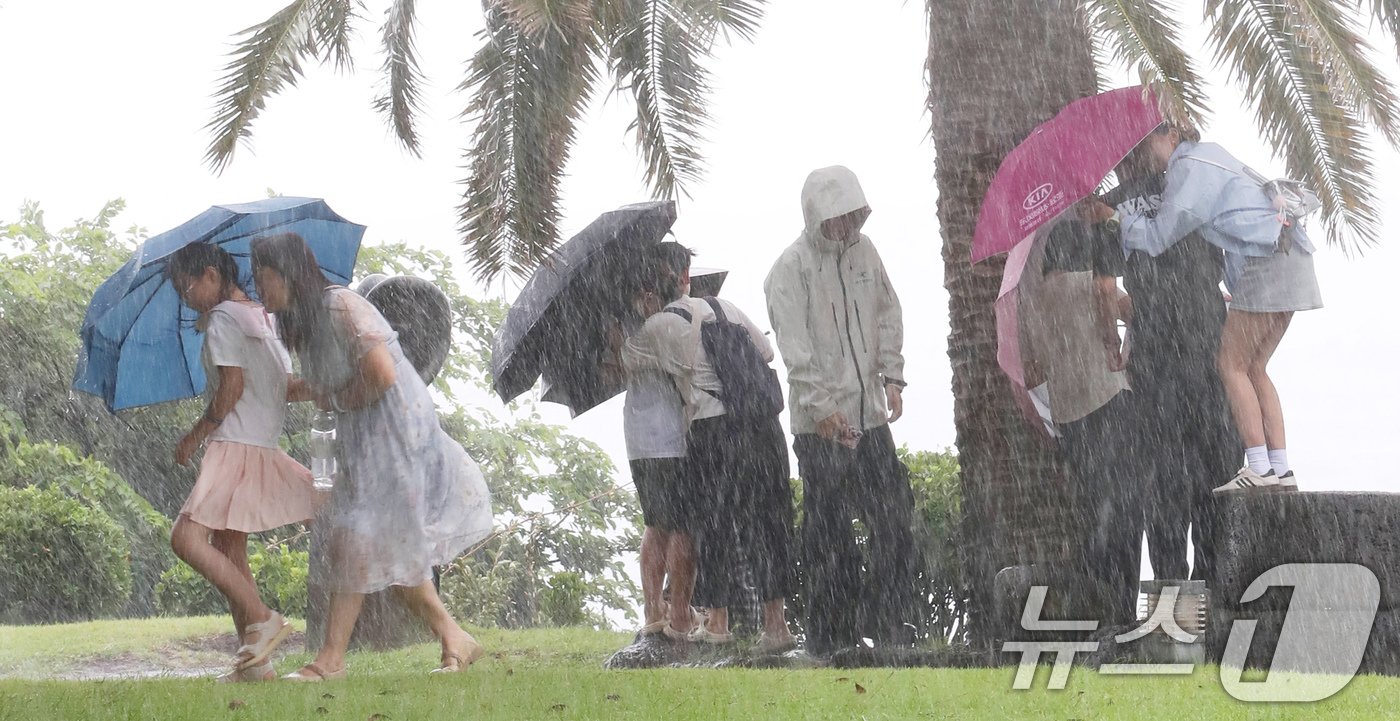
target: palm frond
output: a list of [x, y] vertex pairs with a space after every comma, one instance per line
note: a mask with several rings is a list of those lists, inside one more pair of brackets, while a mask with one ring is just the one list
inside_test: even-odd
[[1373, 17], [1391, 37], [1395, 43], [1396, 53], [1400, 57], [1400, 0], [1370, 0], [1371, 12]]
[[535, 41], [500, 8], [488, 8], [486, 30], [481, 34], [482, 46], [470, 63], [468, 76], [461, 86], [472, 98], [464, 114], [476, 122], [471, 146], [462, 153], [470, 169], [459, 210], [459, 225], [474, 273], [483, 280], [507, 273], [523, 277], [558, 244], [559, 190], [579, 120], [598, 81], [598, 43], [592, 32], [571, 36], [548, 32]]
[[204, 160], [217, 172], [221, 172], [232, 159], [239, 143], [251, 137], [252, 124], [264, 108], [267, 99], [287, 87], [293, 87], [302, 75], [302, 62], [308, 58], [320, 58], [323, 51], [335, 58], [338, 64], [348, 64], [349, 21], [354, 20], [353, 3], [348, 0], [294, 0], [266, 20], [238, 33], [243, 39], [237, 43], [215, 94], [215, 117], [205, 128], [214, 132]]
[[1208, 0], [1206, 7], [1216, 60], [1230, 69], [1235, 82], [1239, 84], [1254, 107], [1257, 120], [1274, 152], [1284, 158], [1289, 174], [1310, 184], [1322, 201], [1329, 243], [1346, 247], [1349, 237], [1367, 245], [1376, 241], [1380, 218], [1370, 189], [1376, 182], [1360, 119], [1333, 93], [1321, 55], [1295, 33], [1289, 8], [1277, 0]]
[[709, 74], [701, 62], [709, 56], [715, 33], [692, 16], [681, 13], [675, 3], [664, 0], [642, 0], [634, 3], [635, 12], [626, 17], [614, 36], [609, 38], [611, 49], [609, 61], [618, 88], [631, 91], [636, 107], [636, 117], [628, 127], [634, 135], [645, 166], [645, 180], [657, 198], [673, 198], [684, 185], [700, 177], [702, 161], [700, 150], [708, 120], [707, 103], [710, 91]]
[[1129, 68], [1136, 68], [1143, 84], [1154, 88], [1161, 103], [1164, 116], [1194, 126], [1199, 126], [1207, 110], [1203, 82], [1190, 57], [1180, 44], [1180, 24], [1174, 16], [1174, 4], [1165, 0], [1083, 0], [1083, 11], [1101, 59]]
[[423, 77], [417, 59], [414, 42], [414, 29], [416, 0], [393, 0], [382, 29], [383, 63], [381, 69], [385, 77], [382, 91], [373, 101], [374, 108], [386, 117], [393, 129], [395, 136], [404, 149], [416, 156], [421, 156], [415, 121], [421, 110], [421, 97], [420, 88]]
[[695, 19], [701, 29], [707, 31], [720, 31], [728, 41], [730, 32], [747, 41], [751, 41], [756, 34], [764, 14], [765, 0], [677, 0], [675, 3], [680, 13]]
[[[577, 36], [589, 29], [593, 21], [596, 0], [487, 0], [506, 13], [511, 21], [531, 38], [537, 40], [546, 32], [555, 32], [565, 36]], [[608, 4], [606, 0], [601, 4]]]
[[352, 23], [359, 18], [358, 10], [363, 10], [363, 3], [359, 0], [318, 0], [317, 7], [313, 13], [314, 22], [311, 30], [318, 56], [332, 61], [337, 70], [350, 70], [353, 66], [350, 45], [352, 33]]
[[1371, 48], [1359, 29], [1359, 23], [1352, 10], [1332, 0], [1287, 0], [1295, 20], [1290, 25], [1316, 54], [1332, 88], [1348, 106], [1362, 118], [1374, 124], [1391, 145], [1400, 143], [1400, 120], [1397, 116], [1397, 99], [1391, 82], [1367, 55]]

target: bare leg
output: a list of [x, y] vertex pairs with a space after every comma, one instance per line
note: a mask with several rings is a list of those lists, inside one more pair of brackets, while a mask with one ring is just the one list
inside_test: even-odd
[[1268, 326], [1268, 314], [1254, 313], [1232, 310], [1228, 312], [1222, 335], [1221, 345], [1217, 359], [1219, 373], [1228, 398], [1238, 431], [1245, 448], [1265, 445], [1264, 421], [1259, 396], [1250, 377], [1250, 368], [1262, 345]]
[[720, 635], [729, 634], [729, 620], [727, 607], [718, 607], [716, 608], [710, 608], [707, 617], [706, 628], [709, 632]]
[[1261, 413], [1266, 446], [1270, 449], [1281, 449], [1286, 448], [1285, 426], [1281, 404], [1276, 388], [1267, 373], [1267, 365], [1291, 323], [1292, 312], [1268, 313], [1269, 323], [1259, 345], [1259, 349], [1249, 368], [1249, 377], [1258, 397]]
[[[256, 583], [248, 563], [247, 550], [247, 534], [239, 531], [231, 530], [220, 530], [212, 532], [212, 544], [216, 550], [226, 557], [240, 572], [248, 582], [256, 588]], [[247, 625], [251, 622], [248, 617], [250, 610], [237, 607], [234, 601], [229, 601], [237, 635], [241, 639], [245, 634]]]
[[345, 668], [345, 657], [349, 643], [364, 601], [364, 594], [335, 592], [331, 594], [326, 621], [325, 639], [313, 663], [326, 672], [331, 674]]
[[690, 608], [690, 597], [695, 594], [695, 542], [690, 538], [690, 534], [677, 531], [668, 534], [670, 538], [666, 544], [666, 569], [671, 575], [671, 606], [670, 610], [671, 628], [680, 631], [690, 631], [695, 625], [695, 614]]
[[776, 598], [763, 603], [762, 611], [764, 628], [763, 633], [774, 638], [786, 638], [792, 635], [787, 623], [785, 613], [785, 600], [781, 598]]
[[[223, 553], [210, 543], [211, 529], [193, 521], [182, 515], [176, 522], [172, 530], [171, 546], [176, 555], [213, 584], [228, 600], [236, 625], [242, 615], [242, 623], [263, 622], [271, 617], [273, 611], [263, 603], [251, 578]], [[244, 639], [245, 643], [259, 639]]]
[[667, 553], [671, 533], [649, 526], [645, 528], [642, 538], [639, 557], [642, 587], [644, 600], [644, 624], [648, 625], [664, 619], [664, 604], [662, 593], [666, 573]]
[[400, 597], [413, 613], [425, 621], [441, 641], [443, 669], [456, 670], [469, 666], [482, 655], [483, 649], [473, 637], [459, 626], [445, 607], [432, 583], [428, 581], [413, 587], [395, 587]]

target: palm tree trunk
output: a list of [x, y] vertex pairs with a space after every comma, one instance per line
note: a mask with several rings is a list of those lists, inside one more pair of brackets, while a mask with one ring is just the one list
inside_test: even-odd
[[955, 416], [963, 498], [963, 566], [970, 585], [969, 636], [978, 645], [988, 644], [987, 616], [992, 610], [991, 580], [998, 569], [1011, 565], [1068, 559], [1076, 526], [1063, 480], [1052, 451], [1035, 436], [1012, 402], [1007, 379], [997, 366], [993, 304], [998, 291], [1003, 263], [1001, 258], [970, 266], [970, 245], [983, 195], [1002, 158], [1034, 128], [1069, 102], [1096, 92], [1096, 75], [1091, 45], [1073, 0], [929, 0], [928, 100], [936, 155], [937, 211], [942, 234], [945, 286], [949, 292], [951, 330], [948, 347], [953, 373]]

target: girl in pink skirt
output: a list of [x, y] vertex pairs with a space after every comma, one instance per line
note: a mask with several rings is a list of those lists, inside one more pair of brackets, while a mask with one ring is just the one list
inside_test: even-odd
[[310, 472], [280, 449], [278, 441], [284, 418], [292, 364], [269, 315], [238, 286], [238, 269], [230, 254], [211, 244], [191, 244], [170, 257], [166, 271], [183, 303], [200, 314], [199, 323], [206, 333], [201, 356], [207, 378], [205, 414], [176, 445], [176, 462], [186, 466], [200, 446], [207, 443], [198, 478], [171, 532], [174, 553], [207, 579], [226, 597], [241, 643], [232, 672], [219, 678], [223, 681], [271, 680], [275, 675], [269, 657], [292, 630], [285, 619], [261, 600], [247, 561], [247, 535], [310, 519], [313, 513], [315, 493]]

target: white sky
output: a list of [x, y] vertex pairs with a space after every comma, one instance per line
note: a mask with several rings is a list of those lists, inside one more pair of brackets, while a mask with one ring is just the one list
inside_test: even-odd
[[[384, 3], [371, 0], [358, 49], [359, 75], [312, 67], [296, 90], [272, 99], [255, 129], [253, 152], [243, 149], [221, 177], [202, 165], [211, 101], [234, 32], [270, 16], [285, 0], [227, 3], [4, 0], [0, 4], [0, 118], [0, 219], [15, 217], [24, 199], [40, 201], [53, 228], [95, 213], [109, 198], [129, 201], [118, 225], [141, 224], [154, 234], [180, 223], [211, 205], [264, 198], [267, 190], [323, 198], [342, 215], [369, 226], [366, 243], [405, 240], [456, 254], [455, 210], [467, 128], [456, 119], [467, 99], [455, 91], [481, 26], [480, 3], [420, 3], [419, 51], [428, 78], [421, 161], [399, 151], [370, 105], [378, 77], [377, 34]], [[894, 426], [896, 440], [917, 449], [943, 449], [954, 442], [950, 367], [946, 356], [947, 296], [943, 288], [922, 66], [926, 45], [921, 2], [774, 0], [756, 42], [722, 50], [714, 64], [713, 128], [706, 150], [709, 172], [680, 205], [677, 239], [699, 250], [696, 264], [730, 269], [724, 294], [766, 327], [761, 283], [776, 256], [800, 231], [799, 187], [809, 170], [839, 162], [859, 174], [874, 212], [865, 230], [879, 248], [904, 305], [907, 369], [906, 417]], [[1400, 184], [1400, 156], [1390, 149], [1378, 151], [1380, 197], [1386, 205], [1382, 246], [1357, 259], [1326, 249], [1316, 259], [1327, 308], [1298, 315], [1271, 368], [1286, 405], [1290, 455], [1306, 489], [1391, 490], [1384, 480], [1396, 462], [1386, 451], [1400, 422], [1400, 384], [1392, 370], [1399, 347], [1389, 288], [1400, 271], [1394, 235], [1400, 221], [1393, 199]], [[586, 121], [564, 186], [566, 237], [609, 208], [647, 198], [627, 127], [630, 105], [603, 94]], [[1265, 173], [1279, 174], [1232, 85], [1214, 94], [1215, 117], [1204, 133]], [[545, 416], [601, 443], [624, 468], [619, 398], [571, 423], [562, 408], [544, 404]], [[854, 100], [845, 110], [815, 109], [817, 98], [847, 92]], [[517, 289], [496, 285], [488, 292], [511, 299]]]

